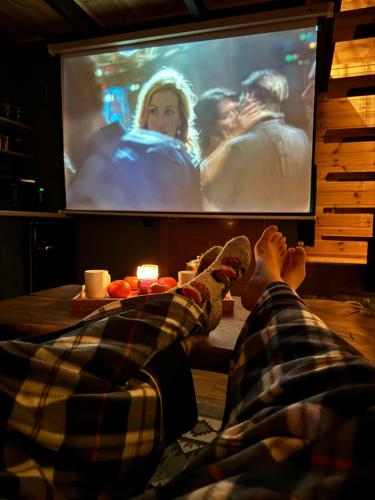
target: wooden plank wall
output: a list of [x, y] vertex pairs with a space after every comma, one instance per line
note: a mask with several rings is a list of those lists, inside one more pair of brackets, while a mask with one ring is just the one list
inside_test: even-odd
[[[375, 178], [374, 174], [375, 148], [373, 141], [328, 143], [324, 141], [326, 132], [331, 129], [340, 129], [362, 127], [373, 127], [375, 123], [375, 95], [356, 97], [329, 99], [326, 94], [319, 94], [317, 105], [315, 153], [315, 162], [317, 166], [317, 217], [315, 233], [315, 246], [308, 249], [308, 257], [310, 262], [365, 264], [367, 260], [367, 239], [373, 236], [373, 222], [375, 202]], [[331, 74], [331, 78], [348, 77], [374, 73], [375, 60], [374, 39], [369, 38], [336, 43]], [[352, 0], [341, 3], [343, 9], [367, 7], [365, 1], [359, 6]]]

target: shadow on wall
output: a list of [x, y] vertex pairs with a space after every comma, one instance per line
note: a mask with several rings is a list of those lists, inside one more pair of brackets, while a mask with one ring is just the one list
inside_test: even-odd
[[121, 279], [127, 275], [135, 275], [137, 266], [141, 264], [150, 263], [159, 264], [159, 251], [158, 247], [159, 223], [157, 219], [145, 217], [101, 216], [76, 216], [74, 220], [76, 244], [76, 283], [83, 283], [84, 269], [107, 269], [111, 275], [112, 280]]

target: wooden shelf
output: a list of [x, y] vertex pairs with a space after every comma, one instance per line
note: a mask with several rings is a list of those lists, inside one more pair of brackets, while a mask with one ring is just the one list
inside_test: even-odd
[[2, 125], [18, 129], [29, 130], [27, 131], [32, 131], [36, 130], [34, 128], [22, 123], [3, 117], [0, 116], [0, 125]]
[[324, 136], [324, 143], [338, 143], [343, 141], [346, 142], [352, 142], [373, 141], [375, 137], [375, 127], [358, 127], [354, 128], [331, 129], [327, 130]]
[[15, 152], [13, 151], [0, 149], [0, 154], [13, 157], [25, 159], [30, 160], [32, 159], [32, 155], [21, 153]]
[[327, 95], [328, 98], [348, 97], [368, 95], [372, 95], [375, 94], [374, 79], [374, 75], [359, 75], [361, 76], [356, 76], [341, 78], [334, 78], [329, 80]]
[[375, 23], [375, 7], [370, 7], [368, 8], [358, 9], [349, 11], [339, 12], [335, 16], [333, 31], [333, 41], [335, 42], [344, 41], [361, 38], [366, 38], [372, 36], [374, 23]]
[[345, 264], [366, 265], [366, 256], [360, 257], [335, 256], [329, 256], [323, 255], [321, 256], [307, 256], [307, 263], [333, 264], [338, 264], [336, 265]]

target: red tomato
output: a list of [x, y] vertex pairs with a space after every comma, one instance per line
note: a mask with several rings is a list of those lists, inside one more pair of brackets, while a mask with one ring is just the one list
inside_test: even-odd
[[163, 293], [167, 291], [171, 288], [168, 284], [164, 283], [154, 282], [156, 283], [151, 284], [148, 289], [148, 294], [157, 293]]
[[117, 298], [122, 298], [126, 297], [130, 294], [131, 288], [128, 282], [127, 282], [123, 280], [115, 280], [110, 283], [107, 290], [110, 297]]
[[130, 285], [132, 291], [133, 290], [137, 290], [137, 286], [138, 280], [137, 276], [127, 276], [122, 279], [125, 281]]
[[162, 277], [158, 279], [158, 282], [161, 283], [169, 285], [170, 288], [173, 288], [177, 286], [177, 281], [172, 277]]

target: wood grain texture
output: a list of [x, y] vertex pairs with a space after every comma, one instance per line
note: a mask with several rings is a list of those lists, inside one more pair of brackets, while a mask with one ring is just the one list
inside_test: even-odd
[[373, 0], [341, 0], [341, 9], [339, 10], [344, 11], [353, 10], [367, 8], [373, 6]]
[[317, 175], [318, 182], [328, 179], [333, 175], [353, 175], [351, 176], [360, 175], [366, 175], [367, 172], [369, 180], [374, 173], [374, 164], [370, 165], [368, 164], [355, 166], [351, 165], [323, 165], [319, 164]]
[[374, 207], [374, 191], [369, 191], [357, 190], [359, 191], [341, 190], [343, 191], [332, 192], [334, 191], [323, 192], [317, 191], [317, 204], [319, 205], [339, 207]]
[[338, 78], [363, 75], [374, 73], [374, 69], [375, 63], [374, 58], [375, 38], [368, 38], [366, 39], [362, 39], [338, 42], [335, 44], [331, 72], [331, 78]]
[[370, 74], [358, 75], [338, 78], [334, 78], [329, 81], [328, 90], [328, 97], [331, 98], [344, 97], [352, 95], [362, 95], [368, 93], [368, 94], [372, 93], [372, 89], [374, 85], [374, 76]]
[[0, 3], [0, 32], [18, 43], [42, 40], [43, 38], [52, 34], [56, 35], [68, 33], [72, 33], [73, 29], [66, 20], [42, 0], [2, 0]]
[[[360, 238], [369, 238], [373, 236], [373, 214], [325, 214], [324, 209], [340, 208], [353, 209], [375, 207], [375, 185], [373, 177], [375, 158], [374, 143], [370, 140], [361, 143], [349, 142], [341, 142], [341, 138], [351, 129], [354, 135], [368, 131], [374, 120], [374, 96], [329, 99], [327, 94], [320, 94], [318, 100], [316, 127], [315, 161], [317, 168], [316, 215], [315, 246], [307, 249], [308, 261], [317, 263], [366, 264], [368, 243], [364, 241], [354, 241]], [[332, 175], [341, 173], [361, 174], [361, 180], [335, 181]], [[330, 137], [333, 142], [322, 142]], [[353, 241], [347, 241], [352, 237]]]
[[103, 27], [108, 28], [118, 27], [149, 20], [179, 16], [189, 14], [183, 0], [74, 0], [79, 6], [99, 24]]
[[347, 142], [353, 141], [358, 142], [373, 141], [375, 138], [375, 127], [361, 127], [346, 127], [338, 129], [329, 129], [325, 131], [324, 138], [324, 142], [334, 142], [334, 143], [342, 141]]
[[349, 40], [355, 37], [356, 29], [358, 25], [362, 25], [371, 24], [375, 22], [375, 7], [371, 6], [367, 8], [363, 9], [364, 8], [341, 12], [337, 13], [334, 20], [333, 35], [333, 41], [338, 41]]
[[[343, 171], [354, 171], [358, 169], [362, 169], [366, 171], [370, 171], [373, 170], [375, 163], [375, 152], [362, 152], [358, 153], [354, 152], [325, 154], [321, 153], [322, 154], [317, 153], [315, 156], [315, 160], [320, 170], [321, 169], [340, 169]], [[363, 145], [371, 143], [371, 141], [364, 143], [362, 143]]]
[[366, 228], [370, 233], [372, 230], [373, 218], [373, 214], [347, 214], [323, 213], [323, 209], [321, 208], [317, 210], [316, 223], [316, 230], [334, 227], [339, 229], [348, 228]]
[[375, 96], [340, 98], [328, 100], [325, 94], [319, 101], [316, 118], [317, 118], [317, 130], [326, 130], [332, 128], [347, 128], [369, 126], [374, 126], [375, 110]]
[[[345, 208], [346, 210], [362, 208], [364, 210], [375, 207], [375, 185], [373, 178], [375, 159], [374, 143], [372, 139], [375, 121], [375, 99], [373, 95], [368, 96], [331, 98], [338, 88], [343, 92], [352, 85], [367, 85], [371, 83], [375, 68], [374, 59], [375, 50], [374, 39], [359, 39], [361, 40], [342, 41], [335, 44], [329, 89], [329, 94], [320, 94], [317, 101], [315, 159], [317, 174], [315, 246], [307, 249], [309, 262], [321, 263], [362, 264], [367, 263], [368, 245], [367, 241], [355, 241], [359, 239], [373, 237], [373, 214], [347, 214], [324, 213], [325, 209]], [[345, 29], [357, 20], [363, 18], [364, 12], [354, 14], [351, 20], [349, 15], [341, 16], [341, 27]], [[368, 134], [367, 142], [341, 142], [345, 136], [362, 136]], [[368, 7], [368, 4], [353, 1], [345, 5], [345, 10]], [[350, 181], [338, 181], [337, 174], [352, 173]], [[349, 77], [367, 75], [363, 83]], [[361, 174], [361, 179], [356, 180], [355, 174]], [[345, 79], [340, 81], [332, 78]]]
[[315, 147], [315, 157], [318, 159], [322, 157], [325, 159], [331, 155], [333, 157], [336, 155], [340, 155], [339, 160], [342, 161], [348, 157], [348, 153], [355, 154], [375, 154], [375, 143], [373, 142], [361, 143], [363, 144], [349, 142], [345, 143], [329, 144], [322, 142], [316, 142]]
[[229, 3], [231, 7], [254, 6], [258, 6], [262, 4], [270, 4], [272, 0], [205, 0], [204, 2], [208, 10], [212, 10], [223, 9], [228, 8]]
[[334, 195], [344, 193], [351, 192], [355, 193], [356, 192], [368, 193], [372, 193], [374, 197], [373, 201], [375, 202], [375, 181], [344, 182], [328, 182], [324, 180], [318, 182], [318, 191], [321, 193], [333, 193]]
[[317, 227], [315, 231], [315, 237], [322, 239], [329, 237], [330, 238], [340, 239], [340, 237], [350, 237], [367, 238], [372, 236], [372, 227], [361, 227], [351, 226], [347, 227], [325, 226], [323, 227]]
[[318, 257], [320, 262], [324, 262], [324, 261], [340, 263], [344, 262], [348, 263], [352, 262], [355, 263], [366, 263], [365, 257], [367, 250], [367, 242], [354, 242], [323, 240], [319, 240], [314, 247], [307, 247], [306, 249], [308, 257], [311, 262], [317, 261], [317, 259], [311, 259], [312, 256]]

